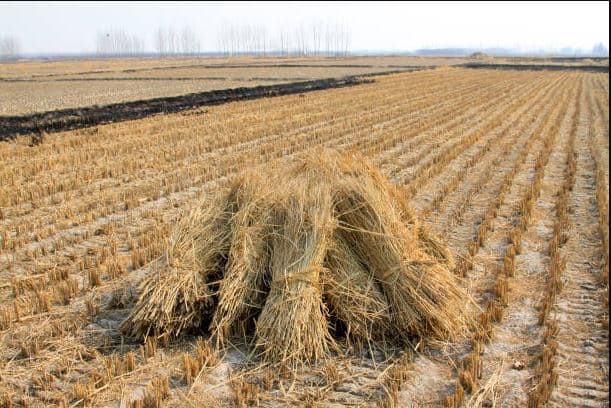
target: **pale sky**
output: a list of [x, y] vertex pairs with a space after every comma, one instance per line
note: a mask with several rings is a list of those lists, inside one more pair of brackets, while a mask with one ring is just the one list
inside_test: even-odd
[[590, 50], [599, 41], [609, 48], [609, 2], [580, 2], [482, 3], [478, 2], [448, 3], [406, 2], [399, 3], [361, 2], [273, 2], [176, 2], [168, 3], [94, 2], [19, 2], [13, 3], [0, 1], [0, 37], [9, 36], [18, 38], [23, 53], [67, 53], [94, 52], [96, 33], [103, 30], [123, 29], [144, 39], [146, 51], [154, 51], [153, 32], [160, 26], [171, 26], [178, 30], [189, 25], [195, 30], [204, 51], [217, 51], [217, 35], [222, 27], [231, 24], [257, 24], [265, 27], [270, 34], [315, 21], [324, 24], [345, 24], [351, 30], [351, 51], [363, 50], [395, 52], [426, 48], [467, 47], [510, 47], [528, 51], [569, 47]]

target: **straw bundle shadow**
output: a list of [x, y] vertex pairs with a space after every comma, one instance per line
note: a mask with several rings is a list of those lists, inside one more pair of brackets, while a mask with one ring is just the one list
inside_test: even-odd
[[335, 235], [333, 244], [328, 248], [325, 263], [327, 267], [321, 276], [327, 301], [332, 313], [345, 327], [347, 338], [355, 341], [359, 346], [372, 340], [377, 341], [382, 341], [387, 337], [392, 336], [392, 330], [387, 299], [370, 272], [363, 264], [341, 236]]
[[123, 325], [125, 332], [144, 337], [152, 332], [176, 335], [187, 329], [208, 330], [220, 348], [235, 336], [247, 338], [264, 361], [297, 364], [316, 360], [339, 348], [340, 338], [359, 344], [401, 345], [426, 336], [446, 338], [464, 334], [471, 321], [466, 309], [470, 299], [451, 271], [454, 258], [442, 241], [420, 224], [400, 188], [394, 186], [357, 154], [343, 154], [321, 149], [307, 155], [234, 178], [204, 201], [179, 224], [168, 248], [164, 263], [144, 281], [140, 298], [134, 310]]

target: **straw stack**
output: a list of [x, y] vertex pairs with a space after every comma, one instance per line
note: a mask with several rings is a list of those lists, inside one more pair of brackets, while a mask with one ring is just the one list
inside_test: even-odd
[[200, 202], [179, 224], [169, 244], [165, 259], [143, 283], [140, 298], [133, 312], [123, 324], [124, 331], [136, 336], [166, 333], [176, 336], [185, 330], [209, 331], [220, 348], [233, 337], [242, 337], [251, 342], [263, 360], [273, 362], [304, 363], [322, 358], [330, 352], [339, 350], [343, 340], [357, 344], [402, 345], [423, 337], [448, 338], [463, 334], [470, 323], [466, 309], [470, 300], [451, 271], [454, 260], [444, 243], [419, 222], [400, 189], [389, 182], [361, 156], [320, 149], [309, 154], [236, 177]]

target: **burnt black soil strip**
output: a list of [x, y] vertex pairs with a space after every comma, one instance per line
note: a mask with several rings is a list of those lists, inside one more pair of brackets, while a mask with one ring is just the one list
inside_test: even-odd
[[544, 70], [557, 71], [577, 71], [600, 72], [609, 72], [609, 65], [602, 66], [582, 65], [566, 65], [522, 64], [491, 64], [465, 63], [458, 66], [466, 68], [485, 69], [510, 70], [531, 70], [540, 71]]
[[335, 78], [321, 79], [308, 81], [208, 91], [171, 97], [158, 98], [105, 105], [57, 110], [20, 116], [0, 116], [0, 141], [12, 140], [19, 135], [44, 132], [49, 133], [84, 128], [109, 123], [138, 119], [157, 114], [173, 113], [204, 106], [216, 105], [239, 100], [248, 100], [266, 97], [285, 95], [334, 88], [338, 88], [373, 82], [369, 77], [394, 73], [430, 69], [430, 67], [418, 67], [417, 69], [393, 71]]

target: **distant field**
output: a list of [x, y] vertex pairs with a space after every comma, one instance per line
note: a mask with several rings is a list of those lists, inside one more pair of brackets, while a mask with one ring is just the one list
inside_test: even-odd
[[28, 61], [6, 64], [0, 64], [0, 78], [21, 78], [75, 74], [111, 72], [118, 72], [129, 70], [172, 69], [206, 65], [219, 67], [240, 65], [245, 66], [276, 65], [323, 65], [327, 66], [348, 65], [356, 65], [382, 67], [402, 65], [450, 65], [465, 62], [465, 58], [451, 57], [421, 57], [399, 56], [374, 56], [366, 57], [325, 58], [321, 57], [295, 57], [277, 58], [273, 57], [259, 58], [250, 57], [212, 58], [141, 58], [70, 60]]
[[399, 70], [414, 66], [458, 64], [466, 61], [459, 58], [376, 57], [360, 57], [356, 58], [259, 58], [153, 59], [94, 60], [81, 60], [42, 62], [35, 61], [12, 64], [0, 64], [0, 93], [4, 96], [0, 101], [0, 115], [20, 115], [45, 111], [180, 95], [213, 90], [271, 84]]
[[[164, 378], [168, 389], [155, 397], [161, 406], [416, 406], [480, 407], [571, 406], [608, 406], [608, 240], [609, 74], [574, 71], [512, 71], [443, 67], [438, 69], [376, 77], [374, 82], [342, 88], [231, 103], [52, 134], [35, 146], [28, 135], [0, 144], [0, 389], [4, 406], [148, 406], [144, 396]], [[216, 363], [189, 376], [188, 356], [196, 356], [196, 332], [174, 340], [152, 336], [144, 343], [123, 336], [117, 327], [133, 308], [141, 279], [154, 268], [179, 217], [219, 181], [241, 172], [320, 147], [359, 151], [399, 188], [426, 225], [445, 240], [458, 261], [454, 271], [477, 303], [472, 312], [478, 323], [465, 339], [449, 342], [419, 341], [402, 356], [337, 355], [292, 377], [273, 370], [256, 373], [241, 370], [247, 348], [240, 342]], [[85, 81], [73, 92], [76, 103], [86, 88], [97, 84]], [[158, 87], [159, 81], [139, 81], [142, 87]], [[119, 88], [126, 82], [99, 81]]]
[[22, 82], [0, 83], [1, 92], [4, 97], [0, 101], [0, 115], [20, 115], [37, 112], [68, 108], [74, 108], [161, 97], [175, 96], [190, 93], [221, 89], [290, 82], [292, 79], [259, 80], [226, 79], [207, 79], [202, 80], [108, 80], [86, 81], [62, 81]]
[[317, 57], [263, 58], [243, 57], [221, 58], [149, 58], [29, 61], [0, 64], [0, 115], [22, 115], [69, 108], [75, 108], [163, 97], [169, 97], [205, 91], [273, 84], [402, 70], [412, 67], [451, 65], [473, 62], [491, 64], [595, 66], [608, 64], [608, 60], [574, 59], [502, 58], [485, 57], [476, 59], [452, 57], [371, 56], [367, 57], [329, 58]]

